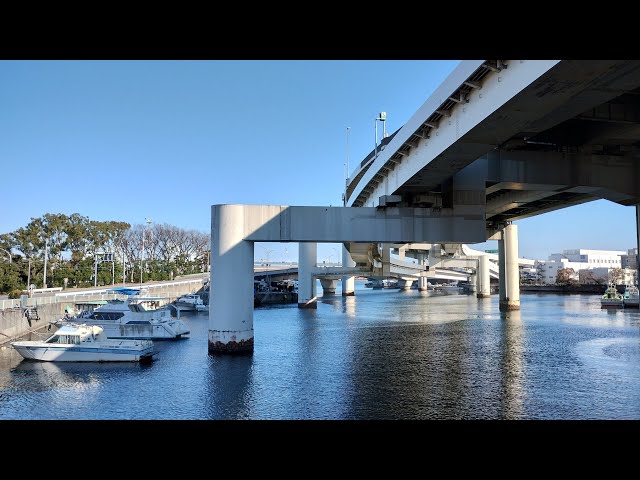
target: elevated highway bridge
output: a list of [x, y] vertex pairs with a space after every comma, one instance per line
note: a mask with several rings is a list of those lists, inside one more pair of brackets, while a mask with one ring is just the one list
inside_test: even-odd
[[[344, 244], [342, 264], [347, 268], [365, 268], [374, 273], [401, 273], [405, 266], [391, 260], [391, 251], [404, 250], [397, 255], [415, 258], [420, 265], [438, 268], [458, 264], [475, 268], [479, 298], [489, 295], [490, 256], [465, 253], [463, 245], [494, 239], [498, 241], [497, 271], [500, 282], [500, 309], [519, 309], [519, 292], [517, 220], [602, 198], [630, 207], [640, 204], [640, 60], [473, 60], [461, 62], [407, 122], [359, 164], [346, 183], [343, 207], [310, 207], [238, 205], [212, 205], [212, 285], [216, 286], [215, 276], [239, 271], [237, 266], [247, 264], [247, 289], [252, 281], [253, 243], [263, 241], [300, 242], [300, 298], [302, 307], [313, 306], [314, 293], [311, 278], [316, 259], [316, 242], [339, 242]], [[220, 302], [217, 317], [211, 317], [209, 348], [211, 352], [253, 349], [251, 297], [241, 299], [223, 286], [212, 298]], [[422, 285], [429, 273], [415, 269]], [[348, 275], [342, 281], [349, 291]]]

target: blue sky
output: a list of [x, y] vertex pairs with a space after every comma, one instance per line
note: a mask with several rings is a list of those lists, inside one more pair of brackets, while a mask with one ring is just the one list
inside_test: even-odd
[[[373, 149], [375, 116], [381, 111], [387, 112], [387, 131], [392, 132], [406, 122], [460, 61], [260, 61], [0, 61], [0, 179], [0, 234], [12, 231], [45, 213], [79, 213], [95, 220], [120, 220], [135, 224], [151, 220], [206, 232], [210, 229], [210, 205], [221, 203], [304, 205], [341, 205], [346, 151], [345, 127], [349, 127], [351, 167]], [[584, 248], [625, 250], [636, 246], [635, 208], [599, 201], [519, 221], [520, 256], [539, 259], [568, 248]], [[297, 244], [268, 244], [256, 248], [256, 259], [297, 260]], [[335, 261], [340, 253], [335, 244], [319, 246], [318, 260]], [[475, 248], [495, 248], [495, 242], [488, 242]]]

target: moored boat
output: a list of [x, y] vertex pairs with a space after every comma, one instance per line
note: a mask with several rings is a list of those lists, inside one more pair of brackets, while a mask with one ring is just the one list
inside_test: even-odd
[[640, 303], [640, 291], [636, 285], [627, 285], [625, 291], [623, 295], [623, 299], [624, 307], [638, 308]]
[[106, 337], [104, 329], [98, 326], [89, 326], [85, 324], [69, 324], [63, 326], [47, 339], [43, 341], [15, 341], [10, 344], [24, 358], [30, 360], [58, 362], [139, 362], [150, 361], [155, 353], [153, 347], [153, 342], [146, 340], [111, 340]]
[[616, 283], [610, 282], [607, 288], [601, 298], [601, 307], [612, 308], [623, 308], [624, 306], [623, 295], [617, 291]]
[[143, 297], [133, 296], [128, 298], [126, 302], [117, 301], [108, 303], [91, 310], [86, 310], [76, 317], [69, 318], [66, 314], [62, 319], [50, 322], [59, 326], [71, 323], [84, 323], [90, 326], [101, 326], [108, 338], [157, 340], [164, 339], [178, 339], [190, 333], [189, 329], [181, 319], [172, 318], [167, 299], [160, 297]]
[[175, 306], [183, 310], [204, 311], [209, 309], [204, 303], [202, 299], [198, 294], [194, 293], [190, 293], [178, 298], [175, 302]]

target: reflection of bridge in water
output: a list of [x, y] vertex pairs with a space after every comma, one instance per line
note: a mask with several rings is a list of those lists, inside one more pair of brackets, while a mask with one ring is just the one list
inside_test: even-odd
[[[252, 283], [255, 242], [299, 242], [299, 307], [316, 307], [317, 242], [343, 243], [342, 270], [323, 270], [326, 282], [336, 281], [330, 277], [342, 275], [343, 295], [354, 294], [353, 275], [417, 280], [423, 291], [430, 276], [446, 268], [466, 274], [482, 299], [490, 295], [490, 276], [499, 277], [500, 310], [519, 310], [519, 268], [517, 220], [602, 198], [630, 207], [640, 204], [640, 177], [637, 164], [640, 153], [640, 61], [616, 60], [569, 61], [565, 60], [473, 60], [461, 62], [412, 117], [360, 163], [347, 181], [343, 207], [248, 205], [212, 205], [212, 291], [209, 338], [209, 352], [253, 351]], [[498, 256], [473, 251], [464, 245], [491, 240], [498, 241]]]

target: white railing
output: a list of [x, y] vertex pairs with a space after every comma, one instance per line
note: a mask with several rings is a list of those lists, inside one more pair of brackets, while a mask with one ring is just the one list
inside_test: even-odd
[[[113, 287], [106, 287], [98, 289], [76, 292], [55, 293], [54, 295], [48, 296], [34, 297], [27, 299], [26, 306], [33, 306], [63, 302], [67, 302], [97, 300], [109, 300], [126, 298], [126, 295], [111, 293], [106, 293]], [[181, 285], [194, 284], [203, 284], [207, 277], [199, 279], [181, 280], [156, 284], [144, 285], [141, 287], [148, 290], [155, 289], [164, 289]], [[21, 299], [15, 299], [13, 300], [0, 300], [0, 310], [21, 307]], [[167, 296], [179, 296], [176, 291], [167, 292]], [[132, 286], [129, 288], [138, 288]]]
[[12, 299], [14, 300], [8, 299], [10, 300], [0, 300], [0, 310], [8, 309], [12, 308], [16, 308], [20, 306], [20, 300], [18, 299]]

